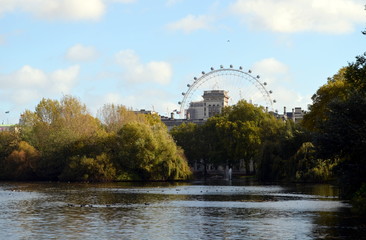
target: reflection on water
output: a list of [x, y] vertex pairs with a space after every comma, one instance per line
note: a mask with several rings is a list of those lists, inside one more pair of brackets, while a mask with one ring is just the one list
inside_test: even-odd
[[50, 183], [0, 183], [0, 229], [1, 239], [152, 239], [355, 239], [365, 238], [366, 228], [361, 219], [351, 215], [349, 205], [337, 199], [338, 190], [330, 185], [292, 185], [288, 186], [270, 185], [258, 185], [252, 182], [226, 182], [165, 183], [153, 183], [149, 184], [135, 183], [85, 184]]

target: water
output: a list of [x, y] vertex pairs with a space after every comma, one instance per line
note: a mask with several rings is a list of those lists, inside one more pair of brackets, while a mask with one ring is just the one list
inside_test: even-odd
[[361, 239], [366, 237], [366, 227], [362, 219], [351, 214], [349, 204], [341, 201], [337, 198], [338, 193], [336, 188], [329, 185], [261, 185], [245, 181], [231, 182], [216, 182], [170, 183], [152, 183], [148, 184], [126, 183], [92, 184], [58, 183], [0, 183], [0, 239], [211, 239]]

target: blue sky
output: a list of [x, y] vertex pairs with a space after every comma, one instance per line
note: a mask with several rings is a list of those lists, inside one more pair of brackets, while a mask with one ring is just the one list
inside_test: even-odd
[[354, 57], [366, 51], [366, 37], [360, 33], [366, 26], [365, 0], [219, 0], [215, 1], [199, 0], [5, 0], [0, 0], [0, 123], [17, 123], [20, 114], [27, 109], [33, 110], [42, 98], [60, 99], [63, 95], [70, 94], [84, 102], [92, 114], [96, 115], [98, 109], [108, 103], [122, 104], [133, 109], [153, 109], [163, 116], [180, 107], [177, 102], [182, 100], [181, 92], [187, 91], [187, 84], [192, 82], [194, 76], [199, 76], [202, 71], [209, 71], [210, 67], [217, 68], [221, 65], [239, 67], [252, 70], [254, 75], [259, 75], [273, 93], [272, 98], [278, 100], [274, 107], [281, 112], [285, 105], [288, 109], [299, 107], [306, 109], [317, 89], [326, 82], [327, 77], [332, 76], [342, 67], [354, 61]]

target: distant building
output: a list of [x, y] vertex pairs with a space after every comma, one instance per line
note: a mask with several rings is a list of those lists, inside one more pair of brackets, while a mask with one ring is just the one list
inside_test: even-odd
[[134, 113], [139, 114], [145, 114], [149, 115], [154, 114], [159, 114], [157, 112], [149, 110], [141, 109], [138, 111], [133, 111]]
[[14, 125], [0, 125], [0, 132], [9, 131], [18, 131], [18, 128]]
[[227, 106], [228, 106], [228, 92], [223, 90], [211, 90], [207, 91], [204, 91], [203, 97], [202, 101], [195, 102], [191, 102], [186, 114], [188, 120], [189, 119], [195, 120], [200, 119], [207, 120], [208, 118], [216, 115], [221, 113], [222, 109]]
[[203, 101], [200, 101], [196, 102], [191, 102], [188, 109], [187, 110], [187, 114], [186, 112], [187, 119], [204, 119], [205, 115], [204, 114], [204, 103]]
[[296, 123], [300, 122], [303, 118], [306, 113], [306, 111], [302, 110], [302, 108], [301, 107], [297, 107], [293, 108], [291, 112], [287, 112], [286, 109], [286, 107], [284, 107], [284, 111], [283, 115], [279, 114], [277, 116], [278, 118], [282, 118], [284, 120], [291, 120], [295, 122]]
[[161, 121], [167, 126], [168, 130], [171, 130], [173, 127], [178, 126], [184, 123], [193, 123], [199, 125], [205, 124], [206, 120], [200, 119], [177, 119], [165, 117], [161, 116]]

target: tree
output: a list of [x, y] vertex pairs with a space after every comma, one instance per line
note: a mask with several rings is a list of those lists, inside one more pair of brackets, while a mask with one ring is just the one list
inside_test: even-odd
[[192, 164], [197, 161], [203, 164], [206, 170], [207, 164], [230, 166], [228, 165], [240, 166], [243, 159], [248, 170], [250, 160], [255, 160], [259, 152], [264, 141], [269, 141], [275, 138], [280, 132], [285, 125], [283, 122], [277, 119], [272, 115], [265, 112], [263, 108], [255, 106], [245, 101], [239, 101], [236, 105], [225, 108], [221, 114], [210, 118], [201, 126], [193, 124], [186, 124], [173, 128], [171, 133], [179, 145], [183, 148], [190, 163]]
[[37, 166], [40, 156], [39, 152], [33, 147], [26, 142], [20, 141], [16, 149], [11, 152], [5, 159], [2, 166], [4, 173], [3, 177], [8, 180], [30, 180], [36, 178], [35, 170]]
[[200, 140], [199, 142], [199, 137], [198, 130], [199, 126], [193, 123], [184, 123], [182, 124], [174, 127], [170, 130], [170, 134], [172, 135], [178, 146], [180, 146], [184, 149], [184, 153], [187, 158], [190, 165], [193, 166], [195, 162], [200, 160], [202, 158], [200, 148], [198, 147]]
[[345, 73], [346, 75], [347, 68], [342, 68], [331, 78], [329, 78], [327, 83], [319, 88], [316, 93], [312, 97], [313, 104], [309, 108], [309, 112], [305, 115], [302, 121], [302, 125], [306, 128], [311, 131], [318, 131], [317, 127], [322, 121], [326, 120], [326, 113], [329, 109], [329, 103], [335, 99], [340, 99], [344, 100], [347, 96], [347, 90], [349, 87], [347, 82], [345, 78]]
[[68, 162], [59, 177], [60, 180], [65, 181], [90, 181], [94, 182], [96, 181], [100, 182], [107, 181], [112, 181], [116, 179], [116, 169], [110, 160], [109, 156], [103, 153], [94, 157], [88, 157], [85, 155], [80, 156], [78, 155], [73, 156], [68, 159]]
[[182, 154], [176, 146], [173, 140], [167, 132], [160, 129], [152, 129], [149, 125], [136, 122], [126, 124], [121, 128], [116, 137], [116, 155], [115, 160], [118, 167], [121, 171], [118, 175], [125, 175], [125, 171], [135, 178], [137, 177], [145, 180], [171, 180], [186, 179], [191, 175], [187, 162], [183, 158]]
[[64, 96], [60, 101], [48, 99], [42, 99], [36, 107], [34, 112], [27, 110], [21, 115], [21, 137], [38, 150], [41, 156], [36, 171], [37, 175], [43, 179], [52, 179], [57, 180], [60, 174], [67, 163], [68, 157], [72, 154], [69, 149], [70, 144], [82, 138], [92, 138], [104, 134], [100, 122], [88, 113], [85, 105], [75, 98], [71, 96]]
[[144, 116], [144, 115], [135, 113], [131, 110], [127, 109], [125, 106], [121, 105], [109, 104], [105, 104], [102, 108], [98, 110], [98, 117], [105, 127], [108, 132], [118, 132], [122, 126], [128, 123], [133, 122], [145, 122], [146, 120]]
[[357, 189], [361, 187], [362, 183], [366, 183], [366, 178], [364, 173], [366, 172], [366, 114], [362, 109], [366, 109], [366, 98], [362, 95], [354, 93], [346, 101], [334, 100], [329, 106], [330, 110], [326, 113], [327, 120], [321, 123], [319, 127], [321, 130], [316, 136], [316, 144], [319, 156], [324, 159], [333, 159], [333, 161], [340, 161], [337, 173], [339, 177], [344, 196], [351, 196]]
[[6, 159], [12, 152], [18, 148], [18, 145], [20, 141], [20, 138], [18, 134], [14, 132], [6, 131], [1, 131], [0, 134], [0, 179], [5, 180], [9, 179], [9, 173], [7, 172], [6, 165], [7, 164]]
[[[366, 170], [365, 166], [366, 160], [365, 156], [366, 142], [366, 115], [363, 110], [366, 106], [366, 60], [365, 55], [357, 56], [355, 62], [340, 70], [338, 74], [325, 85], [319, 89], [315, 98], [313, 98], [313, 104], [311, 108], [311, 112], [304, 117], [304, 126], [315, 132], [314, 137], [314, 144], [318, 159], [326, 159], [322, 161], [327, 161], [331, 160], [331, 164], [338, 164], [336, 168], [343, 195], [349, 197], [366, 182], [364, 174]], [[313, 123], [314, 127], [308, 127]]]

